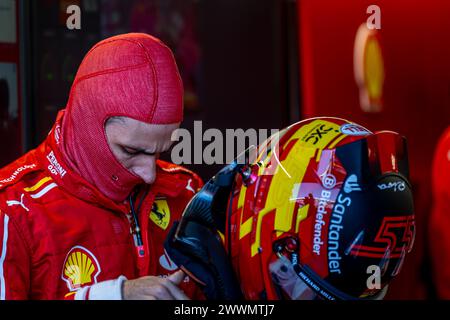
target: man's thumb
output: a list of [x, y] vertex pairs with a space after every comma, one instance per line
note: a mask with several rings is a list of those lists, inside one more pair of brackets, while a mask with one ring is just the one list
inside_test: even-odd
[[178, 270], [178, 271], [168, 276], [168, 279], [173, 283], [177, 285], [178, 285], [182, 282], [185, 277], [185, 275], [183, 271], [182, 270]]

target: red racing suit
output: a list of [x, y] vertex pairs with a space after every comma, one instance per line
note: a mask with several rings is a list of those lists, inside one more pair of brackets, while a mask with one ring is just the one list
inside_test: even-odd
[[[163, 242], [174, 221], [179, 219], [185, 206], [202, 184], [201, 179], [190, 170], [158, 160], [157, 178], [152, 185], [143, 187], [137, 196], [135, 210], [140, 229], [141, 243], [138, 243], [129, 203], [118, 204], [105, 197], [94, 187], [68, 168], [59, 151], [59, 122], [57, 121], [47, 138], [39, 147], [29, 152], [0, 171], [0, 299], [69, 299], [120, 298], [111, 296], [112, 287], [117, 287], [117, 281], [149, 275], [166, 276], [179, 268], [168, 258], [163, 247]], [[186, 277], [180, 287], [192, 298], [196, 297], [197, 290], [193, 281]]]

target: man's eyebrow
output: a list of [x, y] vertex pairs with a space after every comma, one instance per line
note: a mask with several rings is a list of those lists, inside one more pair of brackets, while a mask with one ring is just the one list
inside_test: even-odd
[[135, 146], [126, 144], [124, 144], [123, 147], [128, 149], [132, 149], [134, 151], [147, 154], [154, 154], [155, 152], [156, 151], [152, 151], [144, 149], [140, 147]]
[[170, 147], [164, 150], [159, 151], [154, 149], [145, 149], [141, 147], [136, 146], [131, 143], [129, 144], [123, 144], [122, 147], [130, 149], [132, 149], [137, 152], [150, 155], [153, 155], [157, 153], [163, 153], [169, 151], [173, 146], [173, 144], [170, 145]]

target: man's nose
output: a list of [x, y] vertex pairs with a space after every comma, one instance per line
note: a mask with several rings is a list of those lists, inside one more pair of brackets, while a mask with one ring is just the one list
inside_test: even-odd
[[154, 168], [145, 168], [147, 169], [143, 169], [142, 173], [140, 175], [141, 179], [145, 181], [144, 182], [148, 184], [152, 184], [155, 180], [156, 176], [156, 173]]
[[155, 181], [156, 175], [155, 165], [148, 165], [146, 166], [141, 166], [133, 168], [133, 172], [138, 176], [147, 184], [151, 184]]
[[139, 177], [147, 184], [151, 184], [153, 183], [155, 179], [155, 175], [154, 174], [150, 174], [144, 173], [143, 174], [139, 174]]

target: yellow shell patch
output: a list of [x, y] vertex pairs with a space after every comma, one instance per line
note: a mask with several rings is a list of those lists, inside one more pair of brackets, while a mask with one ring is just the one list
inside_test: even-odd
[[71, 292], [76, 290], [85, 285], [90, 285], [97, 282], [97, 277], [101, 270], [98, 262], [95, 256], [87, 249], [81, 246], [74, 246], [68, 253], [64, 262], [63, 267], [62, 279], [66, 282], [68, 287]]

